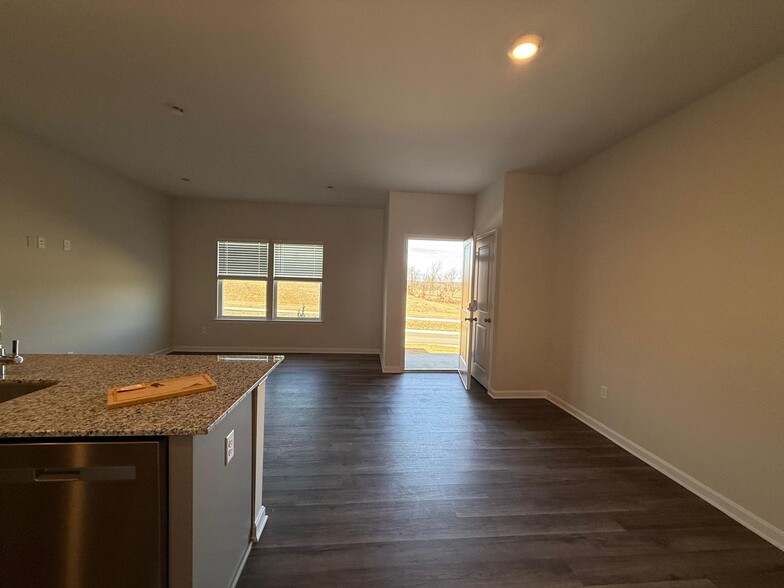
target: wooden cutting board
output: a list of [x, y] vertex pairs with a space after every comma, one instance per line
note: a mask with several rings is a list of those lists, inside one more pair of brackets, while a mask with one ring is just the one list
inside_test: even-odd
[[117, 408], [155, 401], [207, 391], [216, 390], [216, 383], [206, 374], [194, 375], [168, 379], [158, 381], [111, 388], [107, 394], [107, 404], [109, 408]]

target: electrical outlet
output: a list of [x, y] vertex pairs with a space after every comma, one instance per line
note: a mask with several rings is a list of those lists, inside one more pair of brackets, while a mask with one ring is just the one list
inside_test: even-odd
[[234, 445], [234, 429], [225, 437], [225, 466], [233, 459], [235, 446]]
[[207, 328], [208, 327], [205, 326], [201, 327], [201, 333], [202, 335], [206, 335], [207, 333]]
[[45, 249], [46, 247], [46, 239], [43, 237], [37, 237], [37, 247], [40, 249]]
[[71, 242], [69, 239], [65, 239], [64, 241], [63, 239], [63, 250], [68, 251], [72, 250], [71, 249]]
[[608, 395], [608, 390], [606, 386], [601, 386], [600, 391], [600, 397], [603, 399], [607, 399]]

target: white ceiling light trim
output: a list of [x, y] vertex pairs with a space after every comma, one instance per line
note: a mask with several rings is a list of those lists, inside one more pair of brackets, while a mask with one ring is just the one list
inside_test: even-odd
[[542, 37], [536, 34], [527, 34], [515, 40], [510, 47], [507, 54], [510, 59], [515, 62], [526, 62], [534, 58], [539, 52], [542, 46], [543, 41]]

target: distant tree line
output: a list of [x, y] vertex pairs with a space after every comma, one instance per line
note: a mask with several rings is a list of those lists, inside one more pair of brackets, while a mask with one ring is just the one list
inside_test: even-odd
[[408, 294], [431, 301], [452, 301], [460, 291], [461, 284], [459, 271], [453, 267], [445, 271], [440, 260], [432, 263], [429, 269], [423, 271], [412, 267], [408, 267]]

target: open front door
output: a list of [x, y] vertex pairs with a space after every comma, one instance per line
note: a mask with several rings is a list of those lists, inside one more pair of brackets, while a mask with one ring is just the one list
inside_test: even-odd
[[472, 345], [472, 360], [471, 369], [472, 377], [489, 390], [492, 345], [494, 298], [494, 293], [496, 254], [495, 256], [496, 232], [491, 232], [476, 239], [474, 265], [473, 271], [474, 275], [474, 315]]
[[471, 376], [473, 325], [476, 320], [474, 316], [475, 304], [473, 297], [473, 266], [474, 248], [473, 239], [467, 239], [463, 245], [463, 267], [461, 297], [461, 317], [458, 365], [458, 373], [466, 390], [471, 387]]

